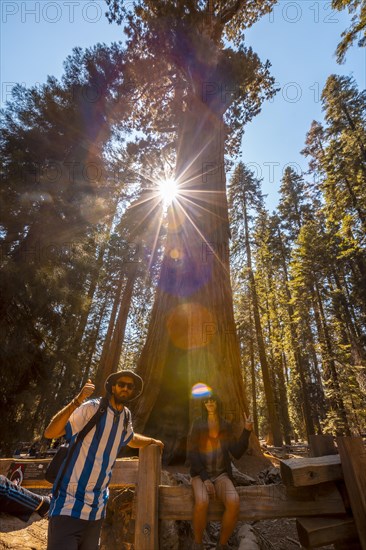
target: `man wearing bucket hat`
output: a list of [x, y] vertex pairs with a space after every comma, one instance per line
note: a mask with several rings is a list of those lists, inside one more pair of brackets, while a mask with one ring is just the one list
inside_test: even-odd
[[78, 395], [63, 409], [54, 416], [45, 431], [45, 438], [58, 438], [63, 436], [71, 443], [75, 440], [77, 435], [100, 408], [102, 413], [96, 425], [76, 445], [59, 485], [58, 490], [53, 492], [49, 514], [48, 544], [47, 550], [98, 550], [101, 523], [104, 517], [108, 495], [108, 487], [113, 466], [121, 448], [127, 445], [134, 448], [141, 448], [154, 443], [163, 449], [163, 443], [159, 440], [134, 433], [131, 420], [131, 414], [126, 405], [141, 395], [143, 388], [143, 379], [128, 369], [111, 374], [105, 381], [106, 398], [85, 401], [94, 392], [95, 386], [89, 379]]

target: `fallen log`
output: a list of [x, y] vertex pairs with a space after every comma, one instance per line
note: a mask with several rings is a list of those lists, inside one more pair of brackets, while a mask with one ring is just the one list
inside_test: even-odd
[[[236, 488], [240, 498], [240, 509], [239, 520], [248, 521], [292, 517], [342, 515], [346, 513], [343, 500], [335, 484], [327, 483], [318, 487], [294, 489], [289, 491], [284, 485], [254, 486]], [[191, 520], [193, 509], [193, 496], [192, 489], [184, 486], [159, 486], [159, 519]], [[209, 521], [216, 521], [222, 519], [223, 507], [220, 501], [210, 501], [208, 515]]]

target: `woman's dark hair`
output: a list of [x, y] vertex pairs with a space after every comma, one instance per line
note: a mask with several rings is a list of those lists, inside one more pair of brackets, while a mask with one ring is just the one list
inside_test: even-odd
[[217, 413], [220, 417], [221, 416], [222, 408], [222, 404], [220, 399], [216, 393], [215, 392], [211, 392], [210, 394], [206, 396], [201, 399], [201, 410], [202, 418], [206, 418], [208, 417], [208, 413], [207, 409], [205, 405], [205, 401], [210, 398], [211, 398], [216, 401], [217, 405]]

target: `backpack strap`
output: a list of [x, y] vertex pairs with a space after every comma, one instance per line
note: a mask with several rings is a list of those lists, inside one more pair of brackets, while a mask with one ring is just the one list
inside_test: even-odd
[[129, 410], [130, 409], [125, 408], [124, 423], [124, 430], [127, 431], [128, 423], [130, 422], [131, 414]]
[[81, 431], [77, 435], [74, 444], [75, 444], [83, 439], [99, 421], [105, 412], [108, 406], [108, 400], [106, 397], [102, 397], [97, 412], [93, 415]]

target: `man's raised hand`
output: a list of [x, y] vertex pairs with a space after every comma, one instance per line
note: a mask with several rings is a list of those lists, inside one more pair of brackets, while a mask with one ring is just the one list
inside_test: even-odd
[[92, 395], [95, 390], [95, 386], [91, 380], [92, 379], [88, 379], [86, 383], [81, 390], [76, 398], [76, 399], [80, 404]]

